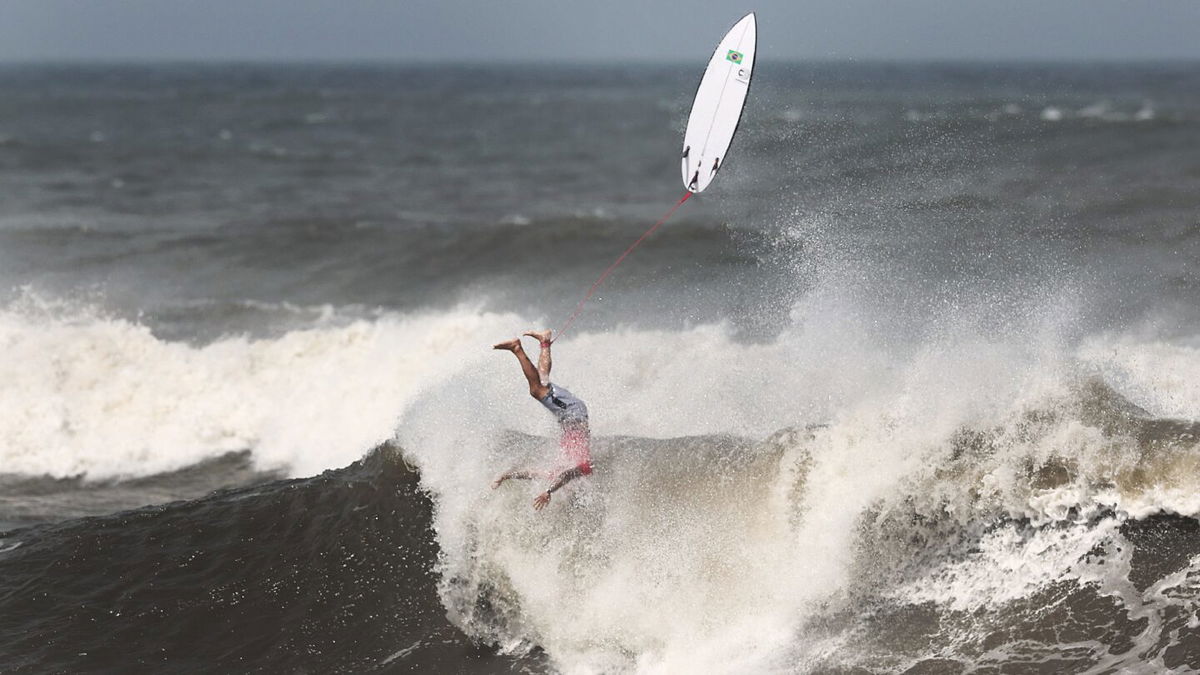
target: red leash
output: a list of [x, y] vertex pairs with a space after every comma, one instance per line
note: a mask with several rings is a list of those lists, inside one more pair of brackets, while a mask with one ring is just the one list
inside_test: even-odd
[[681, 206], [693, 195], [689, 190], [671, 209], [646, 231], [615, 260], [600, 276], [592, 285], [585, 295], [580, 301], [572, 314], [561, 328], [555, 331], [553, 341], [558, 339], [573, 323], [581, 313], [584, 306], [597, 289], [624, 259], [629, 255], [646, 239], [651, 235], [673, 215], [677, 209]]

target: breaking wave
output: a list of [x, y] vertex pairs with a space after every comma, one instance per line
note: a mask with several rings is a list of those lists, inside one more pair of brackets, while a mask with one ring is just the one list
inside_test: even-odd
[[[397, 443], [431, 499], [439, 598], [457, 629], [520, 660], [546, 655], [553, 667], [572, 672], [603, 670], [675, 671], [703, 667], [727, 671], [860, 667], [890, 671], [943, 658], [967, 666], [1051, 661], [1064, 653], [1088, 664], [1174, 663], [1184, 612], [1193, 612], [1193, 557], [1148, 573], [1138, 551], [1159, 546], [1153, 533], [1200, 514], [1200, 354], [1193, 345], [1098, 334], [1070, 346], [1051, 338], [1022, 342], [962, 330], [912, 348], [887, 342], [862, 319], [815, 292], [794, 307], [792, 327], [773, 340], [746, 344], [724, 323], [673, 331], [627, 329], [565, 336], [556, 349], [555, 378], [585, 398], [593, 412], [596, 474], [572, 485], [542, 514], [528, 507], [535, 489], [522, 483], [487, 489], [493, 475], [512, 466], [537, 465], [551, 452], [553, 423], [527, 398], [515, 362], [487, 345], [535, 321], [463, 307], [422, 314], [332, 320], [270, 338], [224, 337], [202, 345], [163, 340], [138, 323], [91, 313], [12, 305], [0, 314], [5, 446], [7, 472], [99, 480], [159, 473], [245, 450], [255, 467], [303, 476], [346, 465], [383, 442]], [[1047, 594], [1060, 597], [1089, 636], [1104, 622], [1138, 622], [1139, 630], [1111, 629], [1121, 640], [1070, 641], [1063, 627], [1020, 607], [1045, 607]], [[881, 616], [923, 615], [921, 641]], [[1171, 545], [1200, 556], [1200, 542]]]

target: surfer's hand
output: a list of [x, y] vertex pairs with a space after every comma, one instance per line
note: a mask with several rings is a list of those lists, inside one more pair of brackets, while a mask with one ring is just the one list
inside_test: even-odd
[[551, 499], [551, 493], [547, 492], [540, 493], [534, 500], [533, 505], [535, 510], [539, 511], [549, 503]]
[[496, 489], [502, 485], [504, 481], [508, 478], [507, 474], [502, 474], [494, 480], [491, 484], [492, 490]]

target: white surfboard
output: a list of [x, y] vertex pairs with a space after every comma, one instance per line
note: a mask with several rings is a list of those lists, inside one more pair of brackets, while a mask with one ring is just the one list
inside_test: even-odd
[[683, 182], [688, 191], [697, 193], [703, 191], [713, 179], [723, 162], [737, 128], [751, 80], [754, 65], [756, 41], [756, 22], [754, 13], [750, 13], [737, 22], [718, 44], [699, 85], [689, 118], [681, 161]]

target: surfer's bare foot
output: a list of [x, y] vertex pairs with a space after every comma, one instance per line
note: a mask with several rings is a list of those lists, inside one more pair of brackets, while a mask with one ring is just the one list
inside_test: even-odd
[[493, 346], [493, 349], [513, 351], [520, 347], [520, 342], [519, 338], [515, 338], [498, 343]]
[[551, 340], [552, 331], [547, 329], [542, 331], [529, 331], [523, 334], [526, 336], [532, 337], [542, 343], [550, 342]]

